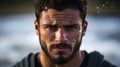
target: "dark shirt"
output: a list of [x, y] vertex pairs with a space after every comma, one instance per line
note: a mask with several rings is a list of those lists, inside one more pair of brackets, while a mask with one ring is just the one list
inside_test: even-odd
[[[85, 54], [85, 58], [82, 63], [80, 67], [118, 67], [116, 66], [105, 60], [104, 61], [104, 56], [98, 52], [96, 51], [89, 53], [89, 54], [85, 51], [84, 50]], [[38, 59], [38, 57], [37, 57], [39, 53], [33, 54], [34, 53], [30, 53], [27, 57], [25, 57], [22, 61], [18, 62], [13, 66], [11, 67], [42, 67], [41, 63]]]
[[85, 57], [80, 67], [87, 67], [88, 63], [89, 55], [86, 51], [84, 51], [85, 55]]

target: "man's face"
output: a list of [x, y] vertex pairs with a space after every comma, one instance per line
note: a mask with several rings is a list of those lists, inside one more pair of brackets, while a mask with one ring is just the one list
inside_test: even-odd
[[[39, 22], [40, 23], [36, 29], [37, 33], [39, 36], [40, 44], [43, 51], [52, 62], [58, 64], [62, 64], [66, 63], [71, 59], [73, 58], [75, 54], [79, 51], [79, 48], [81, 44], [83, 32], [85, 32], [85, 29], [82, 28], [87, 28], [83, 26], [85, 25], [82, 25], [82, 20], [79, 16], [79, 12], [76, 10], [71, 9], [67, 9], [63, 11], [57, 11], [54, 9], [48, 9], [48, 11], [43, 11]], [[36, 23], [35, 25], [37, 26]]]

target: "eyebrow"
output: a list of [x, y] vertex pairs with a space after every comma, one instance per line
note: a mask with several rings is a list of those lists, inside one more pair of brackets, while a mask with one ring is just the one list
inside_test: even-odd
[[47, 27], [52, 26], [59, 26], [55, 24], [43, 24], [43, 26], [49, 26]]
[[[51, 18], [75, 18], [75, 19], [78, 19], [80, 17], [75, 15], [68, 15], [68, 14], [55, 14], [53, 16], [50, 16]], [[76, 17], [73, 17], [73, 16], [76, 16]], [[65, 16], [64, 15], [65, 15]], [[63, 16], [64, 16], [64, 17]]]
[[68, 25], [63, 25], [66, 27], [75, 27], [79, 25], [77, 24], [72, 24]]
[[[42, 24], [45, 26], [60, 26], [57, 24]], [[66, 25], [62, 25], [65, 26], [72, 26], [70, 27], [74, 26], [78, 26], [78, 24], [70, 24]]]

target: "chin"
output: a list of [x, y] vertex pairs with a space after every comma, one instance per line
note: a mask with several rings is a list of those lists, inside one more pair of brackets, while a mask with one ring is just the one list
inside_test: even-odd
[[60, 56], [59, 57], [53, 58], [51, 58], [51, 61], [55, 64], [65, 64], [70, 61], [70, 58], [68, 57], [64, 58], [66, 57]]
[[65, 64], [69, 62], [74, 56], [73, 54], [67, 55], [60, 53], [62, 54], [58, 53], [60, 54], [53, 55], [49, 55], [49, 57], [53, 64]]

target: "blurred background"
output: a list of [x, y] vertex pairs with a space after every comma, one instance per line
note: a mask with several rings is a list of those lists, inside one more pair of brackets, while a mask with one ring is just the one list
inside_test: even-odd
[[[34, 11], [34, 0], [0, 0], [0, 67], [11, 67], [9, 66], [19, 61], [24, 57], [26, 56], [31, 52], [35, 53], [41, 51], [41, 49], [39, 45], [39, 41], [37, 35], [35, 34], [34, 27], [34, 23], [33, 23], [35, 18]], [[88, 1], [87, 12], [88, 14], [86, 19], [88, 22], [88, 28], [85, 36], [84, 36], [81, 48], [81, 50], [87, 50], [88, 52], [95, 51], [95, 50], [100, 52], [100, 53], [104, 54], [105, 58], [106, 59], [119, 67], [120, 67], [120, 51], [119, 53], [120, 45], [120, 7], [119, 9], [120, 4], [120, 0], [86, 0]]]

